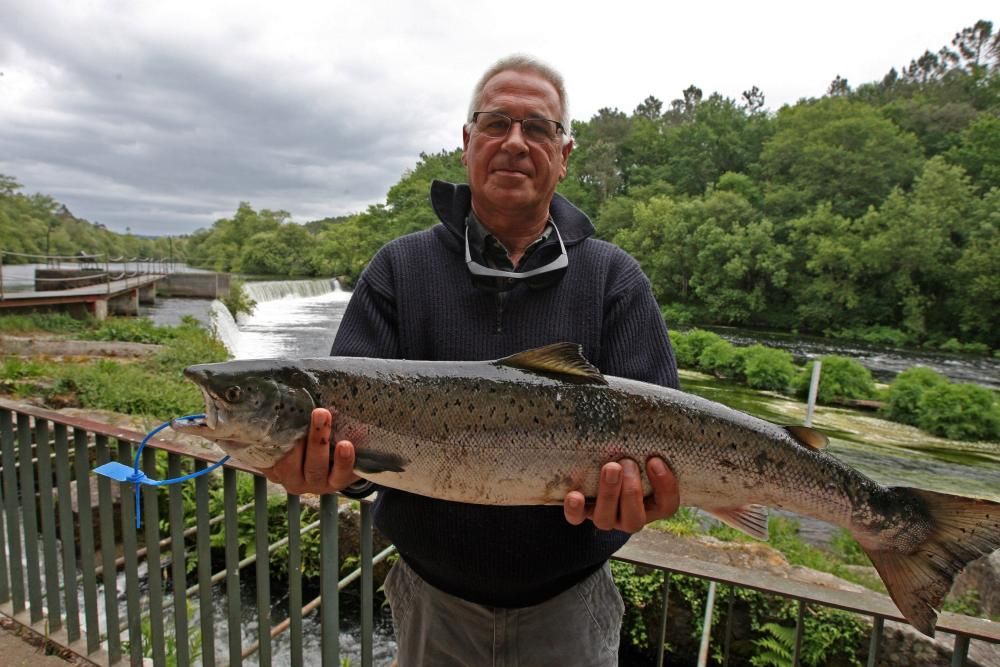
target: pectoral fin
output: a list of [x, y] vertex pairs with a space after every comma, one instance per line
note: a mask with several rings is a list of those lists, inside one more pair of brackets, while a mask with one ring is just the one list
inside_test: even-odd
[[367, 449], [355, 449], [355, 462], [354, 469], [359, 472], [371, 474], [385, 472], [404, 472], [406, 464], [410, 462], [398, 454], [374, 451]]
[[705, 508], [706, 512], [723, 523], [752, 537], [766, 541], [768, 537], [768, 510], [766, 506], [758, 505], [745, 505], [747, 506], [724, 508]]

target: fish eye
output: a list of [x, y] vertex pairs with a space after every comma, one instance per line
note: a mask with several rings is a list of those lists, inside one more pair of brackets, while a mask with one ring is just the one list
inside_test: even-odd
[[225, 392], [224, 397], [226, 401], [232, 403], [239, 402], [242, 396], [242, 391], [240, 387], [236, 385], [234, 385], [227, 388]]

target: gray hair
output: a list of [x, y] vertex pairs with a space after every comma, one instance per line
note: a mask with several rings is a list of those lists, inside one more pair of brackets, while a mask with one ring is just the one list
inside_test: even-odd
[[474, 89], [468, 110], [467, 123], [471, 124], [473, 113], [478, 110], [482, 100], [485, 87], [489, 80], [499, 73], [506, 71], [528, 71], [537, 73], [553, 85], [557, 92], [560, 105], [560, 121], [564, 128], [563, 145], [571, 140], [571, 121], [568, 98], [563, 77], [557, 70], [545, 63], [531, 56], [523, 54], [513, 54], [497, 61], [482, 75]]

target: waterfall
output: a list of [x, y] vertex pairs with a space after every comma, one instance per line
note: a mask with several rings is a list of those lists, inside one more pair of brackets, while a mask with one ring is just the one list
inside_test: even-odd
[[335, 279], [319, 280], [275, 281], [248, 282], [243, 285], [246, 295], [256, 303], [252, 314], [241, 313], [235, 319], [220, 301], [213, 302], [211, 312], [213, 331], [236, 359], [255, 358], [328, 356], [340, 319], [352, 294], [343, 290]]
[[211, 305], [210, 312], [213, 333], [226, 347], [231, 353], [235, 351], [236, 347], [236, 341], [239, 335], [239, 329], [232, 315], [225, 305], [219, 300], [214, 300]]
[[290, 297], [296, 298], [318, 296], [332, 292], [338, 292], [343, 294], [345, 299], [349, 297], [349, 293], [343, 291], [336, 279], [321, 279], [319, 280], [274, 281], [244, 282], [243, 287], [248, 297], [259, 303]]

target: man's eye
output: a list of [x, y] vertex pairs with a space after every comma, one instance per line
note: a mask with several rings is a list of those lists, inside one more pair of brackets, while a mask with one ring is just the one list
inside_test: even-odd
[[548, 122], [541, 120], [534, 120], [528, 119], [523, 124], [523, 126], [525, 133], [532, 137], [542, 139], [552, 139], [553, 133]]

